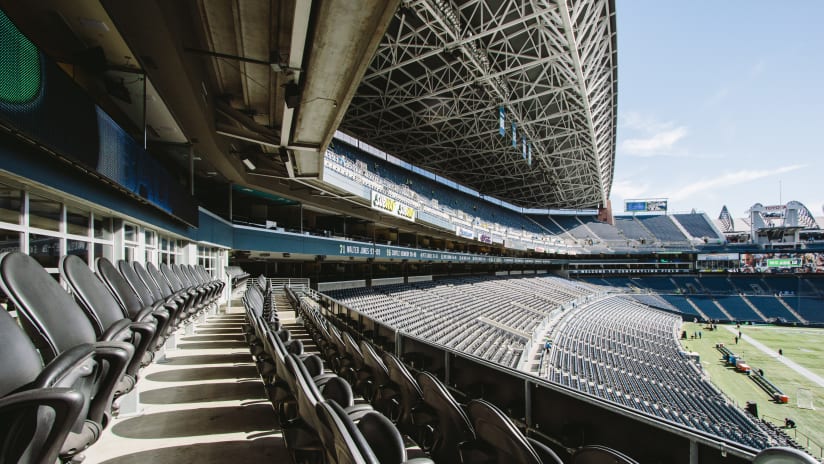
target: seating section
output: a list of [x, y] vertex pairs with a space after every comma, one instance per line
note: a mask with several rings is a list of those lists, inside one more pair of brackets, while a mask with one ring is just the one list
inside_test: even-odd
[[637, 217], [648, 231], [654, 235], [655, 239], [665, 244], [683, 244], [687, 242], [687, 239], [684, 235], [672, 221], [669, 215], [660, 215], [656, 216]]
[[[764, 322], [777, 320], [788, 323], [824, 323], [824, 299], [815, 291], [820, 280], [817, 276], [790, 276], [712, 275], [700, 274], [696, 275], [676, 275], [656, 277], [585, 277], [580, 280], [600, 285], [606, 284], [611, 287], [613, 292], [626, 292], [639, 302], [664, 310], [680, 312], [687, 319], [710, 319], [718, 321], [742, 321]], [[790, 288], [797, 288], [800, 292], [791, 292]], [[699, 308], [703, 315], [694, 308], [693, 304]], [[789, 310], [788, 305], [796, 314]]]
[[[304, 324], [315, 339], [320, 352], [327, 355], [324, 359], [316, 354], [305, 353], [302, 342], [292, 338], [290, 331], [282, 327], [272, 289], [264, 277], [251, 280], [242, 299], [246, 313], [247, 324], [244, 329], [245, 336], [284, 435], [287, 448], [294, 462], [325, 462], [390, 464], [413, 463], [424, 464], [434, 462], [427, 458], [408, 459], [404, 441], [397, 427], [381, 412], [364, 402], [355, 403], [355, 394], [365, 392], [362, 388], [355, 390], [348, 380], [336, 373], [326, 373], [324, 364], [343, 374], [349, 365], [344, 360], [345, 353], [337, 350], [326, 322], [316, 311], [316, 306], [302, 313]], [[289, 290], [290, 303], [299, 304], [298, 296]], [[382, 385], [373, 384], [373, 391], [388, 385], [388, 376]], [[366, 375], [368, 371], [361, 365], [361, 374]]]
[[618, 228], [626, 238], [646, 243], [652, 243], [655, 239], [654, 235], [637, 219], [633, 217], [615, 217], [614, 220], [616, 228]]
[[249, 277], [249, 274], [245, 272], [238, 266], [226, 266], [225, 270], [226, 274], [230, 281], [231, 285], [231, 290], [235, 291], [233, 290], [243, 287]]
[[587, 297], [597, 292], [594, 287], [551, 276], [507, 279], [478, 277], [451, 279], [411, 284], [328, 291], [329, 296], [390, 326], [437, 343], [510, 367], [517, 367], [526, 344], [551, 311]]
[[700, 368], [682, 354], [676, 339], [682, 321], [676, 316], [654, 310], [622, 297], [608, 297], [566, 313], [554, 330], [548, 375], [551, 380], [641, 412], [760, 449], [770, 445], [765, 432], [739, 409], [730, 404], [700, 373]]
[[[185, 320], [171, 317], [176, 306], [140, 302], [139, 297], [109, 261], [98, 259], [98, 269], [105, 268], [107, 275], [93, 273], [86, 262], [74, 255], [64, 256], [59, 263], [59, 273], [71, 292], [67, 292], [46, 270], [31, 257], [20, 252], [0, 253], [0, 288], [19, 318], [20, 326], [6, 310], [0, 311], [0, 331], [5, 347], [0, 358], [4, 374], [0, 386], [0, 419], [5, 426], [0, 428], [0, 462], [66, 462], [80, 458], [79, 454], [96, 442], [114, 414], [118, 413], [121, 400], [135, 390], [142, 368], [151, 363], [169, 335]], [[169, 275], [179, 279], [180, 292], [166, 296], [179, 299], [183, 305], [191, 299], [194, 317], [213, 308], [223, 288], [223, 283], [211, 279], [203, 268], [176, 265], [168, 267]], [[116, 274], [123, 280], [111, 281]]]
[[672, 214], [672, 218], [679, 222], [681, 225], [692, 237], [701, 239], [704, 238], [717, 239], [721, 238], [709, 221], [709, 219], [705, 213], [692, 213], [690, 214]]

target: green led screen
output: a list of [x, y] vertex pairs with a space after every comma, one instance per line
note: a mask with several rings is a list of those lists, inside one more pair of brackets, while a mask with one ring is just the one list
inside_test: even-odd
[[37, 97], [41, 84], [41, 73], [38, 49], [21, 33], [4, 13], [0, 10], [0, 101], [13, 104], [27, 103]]

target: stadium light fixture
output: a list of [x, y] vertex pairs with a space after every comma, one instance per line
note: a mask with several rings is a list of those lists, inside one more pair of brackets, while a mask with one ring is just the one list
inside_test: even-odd
[[245, 166], [250, 170], [254, 170], [257, 168], [256, 167], [252, 162], [251, 160], [247, 158], [243, 158], [242, 161]]

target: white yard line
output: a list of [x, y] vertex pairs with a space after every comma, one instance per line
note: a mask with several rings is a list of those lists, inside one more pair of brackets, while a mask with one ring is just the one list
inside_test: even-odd
[[[824, 378], [810, 371], [809, 370], [784, 356], [779, 356], [778, 352], [773, 350], [746, 334], [742, 333], [744, 342], [745, 340], [764, 353], [775, 358], [779, 361], [806, 378], [815, 383], [820, 387], [824, 387]], [[724, 327], [737, 336], [739, 331], [734, 326], [726, 325]]]

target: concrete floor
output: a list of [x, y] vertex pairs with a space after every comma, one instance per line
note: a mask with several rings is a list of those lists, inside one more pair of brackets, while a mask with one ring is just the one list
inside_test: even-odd
[[145, 368], [138, 383], [140, 391], [140, 413], [115, 419], [97, 443], [87, 450], [85, 463], [125, 464], [130, 463], [199, 463], [288, 462], [288, 455], [272, 409], [241, 333], [243, 313], [238, 302], [236, 307], [231, 307], [197, 325], [192, 335], [179, 337], [178, 349], [167, 353], [167, 362], [150, 364]]

